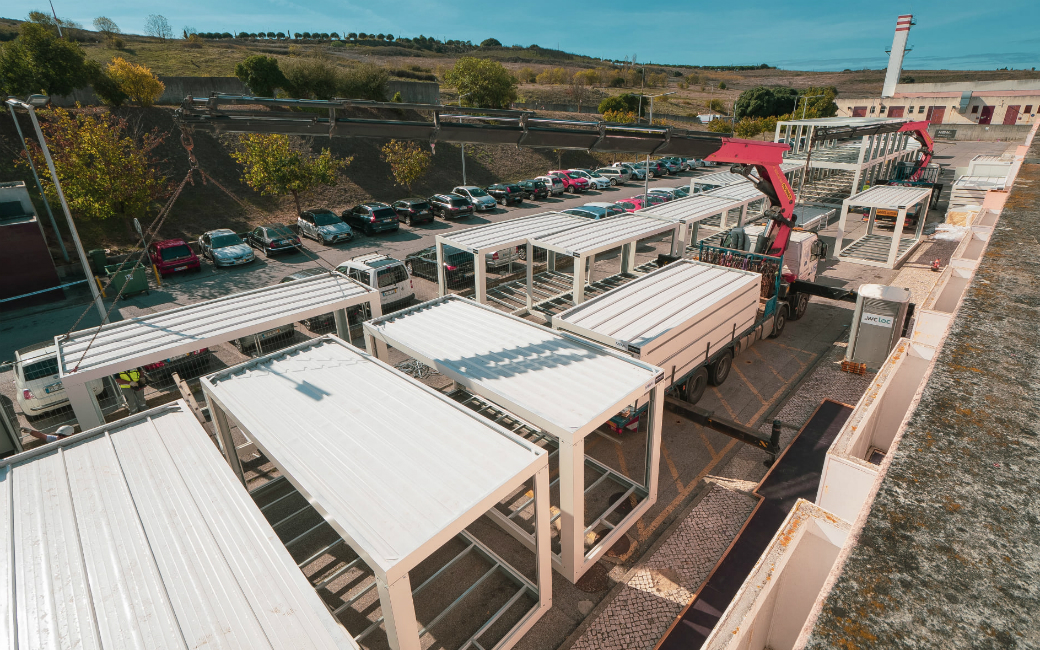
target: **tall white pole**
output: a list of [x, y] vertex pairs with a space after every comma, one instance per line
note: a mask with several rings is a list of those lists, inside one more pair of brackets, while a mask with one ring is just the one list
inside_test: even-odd
[[48, 200], [47, 199], [38, 176], [37, 170], [26, 142], [16, 115], [13, 106], [9, 105], [8, 107], [16, 127], [19, 138], [22, 143], [26, 153], [28, 161], [42, 199], [44, 203], [59, 246], [65, 263], [70, 260]]
[[32, 105], [27, 103], [9, 99], [8, 104], [15, 103], [28, 111], [39, 139], [44, 156], [69, 226], [71, 235], [81, 262], [87, 283], [91, 290], [93, 297], [93, 301], [103, 324], [106, 320], [107, 316], [98, 288], [93, 280], [93, 275], [87, 262], [87, 258], [74, 223], [64, 194], [61, 186], [41, 128]]

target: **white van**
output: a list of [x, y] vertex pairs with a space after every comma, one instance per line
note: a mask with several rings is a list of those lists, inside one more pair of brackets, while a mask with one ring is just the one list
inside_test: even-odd
[[403, 262], [380, 253], [369, 253], [352, 258], [336, 266], [337, 271], [368, 286], [379, 289], [381, 294], [381, 307], [384, 313], [411, 301], [415, 296], [412, 278]]
[[[15, 377], [16, 399], [23, 414], [30, 418], [35, 418], [68, 405], [69, 401], [59, 376], [57, 356], [57, 348], [52, 341], [24, 348], [15, 352]], [[95, 379], [86, 383], [97, 396], [104, 391], [103, 379]]]

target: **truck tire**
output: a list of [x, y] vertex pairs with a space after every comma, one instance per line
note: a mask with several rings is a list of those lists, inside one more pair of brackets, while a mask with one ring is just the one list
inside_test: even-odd
[[684, 384], [684, 388], [680, 396], [690, 404], [696, 404], [702, 397], [708, 384], [709, 374], [707, 368], [701, 367], [692, 374]]
[[779, 307], [774, 320], [773, 329], [768, 338], [778, 338], [782, 333], [785, 327], [788, 316], [787, 305]]
[[718, 386], [724, 383], [732, 369], [733, 353], [731, 349], [726, 351], [712, 363], [708, 370], [708, 383], [714, 386]]
[[800, 293], [794, 295], [791, 303], [793, 306], [793, 310], [789, 318], [790, 320], [795, 321], [803, 317], [807, 309], [809, 302], [809, 294]]

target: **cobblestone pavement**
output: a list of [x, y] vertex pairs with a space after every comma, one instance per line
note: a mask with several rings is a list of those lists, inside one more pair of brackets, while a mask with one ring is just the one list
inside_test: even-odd
[[674, 531], [667, 541], [656, 550], [647, 562], [633, 571], [620, 591], [583, 635], [572, 646], [573, 650], [639, 649], [652, 647], [693, 596], [750, 514], [758, 499], [718, 486], [712, 486], [704, 497]]

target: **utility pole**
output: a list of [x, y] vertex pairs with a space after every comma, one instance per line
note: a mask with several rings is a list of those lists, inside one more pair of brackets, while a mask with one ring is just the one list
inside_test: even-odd
[[[462, 183], [465, 187], [466, 183], [465, 158], [465, 143], [462, 143], [460, 148], [461, 150], [462, 178]], [[462, 108], [462, 98], [471, 94], [471, 93], [459, 94], [459, 107]]]
[[7, 106], [21, 108], [27, 110], [34, 126], [49, 170], [58, 196], [69, 225], [71, 235], [85, 275], [87, 285], [90, 287], [94, 304], [98, 311], [102, 323], [106, 322], [107, 314], [97, 286], [93, 279], [93, 274], [89, 267], [86, 256], [60, 183], [40, 125], [34, 110], [34, 106], [45, 106], [49, 101], [49, 97], [42, 95], [30, 95], [28, 102], [23, 102], [13, 98], [6, 99]]
[[[649, 153], [646, 154], [646, 164], [644, 180], [644, 187], [643, 206], [644, 208], [648, 207], [648, 186], [650, 173], [649, 166]], [[674, 94], [678, 91], [672, 91], [672, 92], [651, 96], [649, 96], [650, 105], [649, 106], [649, 123], [652, 127], [653, 102], [653, 98]]]
[[48, 215], [64, 260], [66, 262], [70, 262], [69, 257], [60, 233], [57, 226], [51, 207], [42, 187], [35, 165], [21, 129], [13, 106], [9, 105], [9, 110], [16, 127], [19, 138], [22, 143], [26, 153], [29, 164]]

